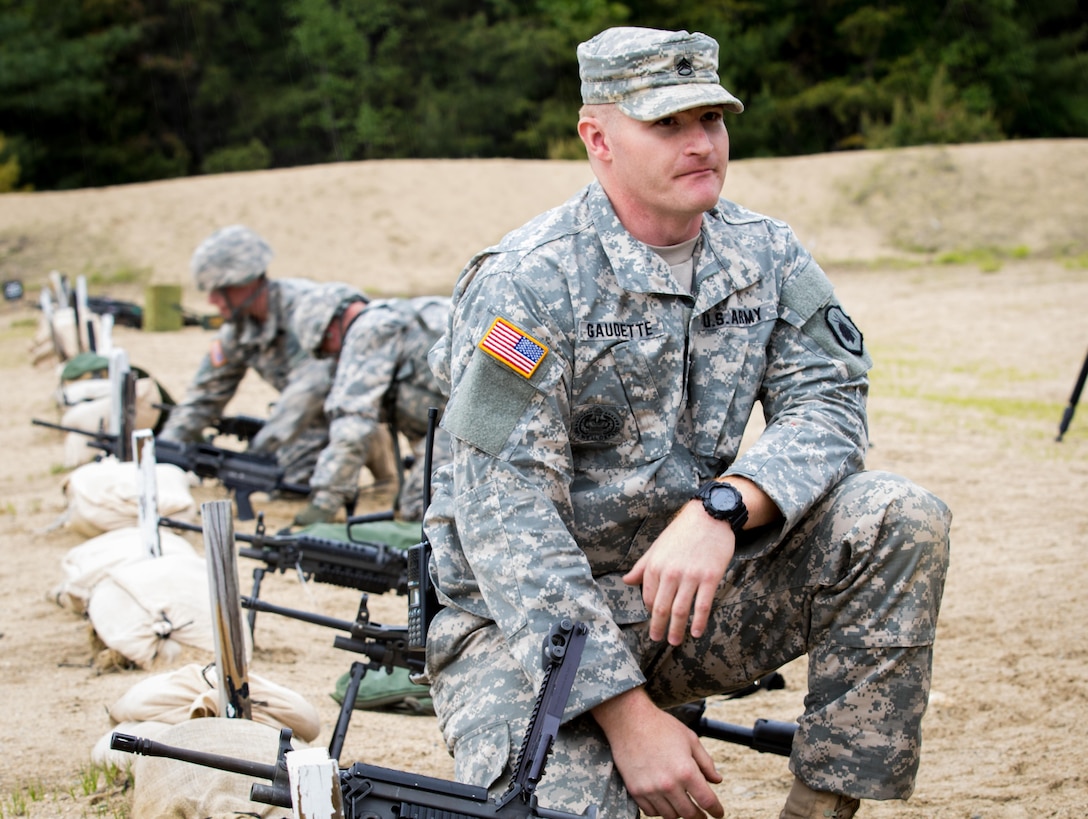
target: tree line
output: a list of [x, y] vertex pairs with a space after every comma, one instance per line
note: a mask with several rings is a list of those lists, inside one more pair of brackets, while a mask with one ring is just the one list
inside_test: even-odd
[[575, 45], [610, 25], [633, 25], [707, 32], [721, 43], [720, 72], [724, 84], [746, 104], [742, 117], [729, 120], [733, 158], [775, 157], [854, 149], [1023, 138], [1084, 137], [1088, 130], [1088, 5], [1072, 0], [711, 0], [681, 5], [672, 0], [91, 0], [0, 0], [0, 191], [66, 189], [340, 161], [395, 158], [583, 158], [573, 127], [580, 102]]

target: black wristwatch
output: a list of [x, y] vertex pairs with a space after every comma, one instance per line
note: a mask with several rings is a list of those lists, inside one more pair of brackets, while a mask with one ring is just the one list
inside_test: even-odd
[[739, 533], [748, 519], [748, 512], [740, 491], [728, 483], [712, 480], [701, 486], [693, 498], [700, 499], [707, 514], [718, 520], [729, 522], [735, 533]]

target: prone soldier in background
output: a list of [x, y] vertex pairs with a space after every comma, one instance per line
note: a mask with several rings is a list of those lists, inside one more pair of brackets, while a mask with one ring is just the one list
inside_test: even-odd
[[[312, 477], [310, 504], [295, 517], [296, 526], [331, 520], [348, 497], [357, 491], [360, 468], [368, 461], [378, 436], [389, 427], [394, 441], [402, 434], [412, 446], [414, 461], [401, 483], [395, 506], [403, 520], [422, 520], [424, 502], [425, 454], [429, 409], [444, 410], [447, 397], [427, 364], [428, 351], [444, 330], [449, 316], [450, 298], [428, 296], [406, 299], [367, 300], [363, 294], [347, 284], [331, 283], [307, 291], [301, 296], [291, 317], [293, 328], [304, 350], [317, 359], [334, 363], [334, 379], [323, 409], [330, 422], [329, 442], [320, 455]], [[450, 460], [450, 435], [439, 429], [436, 433], [430, 461], [434, 469]]]
[[[218, 420], [250, 368], [280, 393], [266, 422], [250, 442], [249, 451], [273, 454], [285, 471], [285, 483], [307, 484], [318, 455], [328, 442], [328, 423], [321, 406], [332, 383], [332, 363], [314, 359], [303, 351], [289, 325], [289, 315], [302, 294], [317, 286], [314, 282], [298, 278], [271, 280], [266, 272], [274, 253], [264, 238], [240, 223], [217, 230], [197, 247], [191, 259], [191, 271], [198, 289], [208, 292], [209, 301], [225, 319], [181, 402], [172, 410], [159, 438], [180, 443], [202, 440], [205, 429]], [[393, 478], [391, 446], [387, 438], [384, 447], [375, 445], [372, 463], [368, 463], [377, 481]]]

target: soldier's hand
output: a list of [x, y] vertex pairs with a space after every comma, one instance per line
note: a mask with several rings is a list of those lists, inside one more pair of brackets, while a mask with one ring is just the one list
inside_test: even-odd
[[692, 636], [698, 638], [706, 629], [717, 588], [733, 556], [736, 539], [729, 524], [709, 517], [697, 502], [691, 502], [677, 515], [623, 579], [629, 585], [641, 584], [643, 600], [651, 614], [650, 636], [654, 641], [666, 638], [671, 645], [679, 645], [684, 638], [690, 614]]
[[632, 689], [594, 708], [592, 713], [607, 737], [616, 767], [627, 789], [644, 815], [673, 819], [706, 819], [706, 815], [723, 817], [724, 809], [711, 786], [722, 781], [711, 756], [701, 744], [695, 732], [653, 704], [642, 689]]
[[301, 527], [307, 526], [318, 523], [325, 523], [333, 521], [336, 515], [336, 511], [327, 509], [308, 502], [307, 506], [296, 515], [293, 521], [293, 525]]

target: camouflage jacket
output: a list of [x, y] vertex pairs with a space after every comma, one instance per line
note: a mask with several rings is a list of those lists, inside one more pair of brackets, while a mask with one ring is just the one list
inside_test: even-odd
[[315, 360], [304, 354], [290, 328], [290, 311], [301, 292], [315, 284], [305, 279], [277, 279], [269, 281], [268, 317], [262, 324], [248, 318], [241, 322], [227, 322], [220, 328], [188, 389], [184, 399], [171, 413], [162, 433], [163, 438], [181, 441], [198, 440], [206, 427], [220, 417], [250, 368], [280, 393], [260, 434], [252, 443], [252, 448], [270, 451], [287, 442], [319, 416], [331, 382], [332, 362]]
[[448, 323], [450, 298], [419, 297], [412, 299], [372, 300], [350, 325], [337, 360], [333, 385], [323, 408], [330, 421], [329, 444], [320, 456], [310, 483], [312, 489], [332, 491], [340, 501], [355, 494], [360, 470], [366, 460], [368, 440], [379, 423], [390, 423], [412, 443], [426, 436], [429, 408], [436, 407], [441, 412], [446, 402], [443, 385], [436, 380], [427, 361], [428, 352]]
[[[529, 676], [538, 674], [540, 641], [558, 615], [584, 621], [591, 627], [578, 679], [588, 681], [571, 696], [574, 714], [645, 681], [633, 656], [627, 650], [619, 626], [648, 619], [639, 590], [621, 579], [704, 480], [729, 473], [750, 477], [779, 505], [785, 521], [748, 546], [745, 555], [764, 554], [839, 480], [862, 467], [867, 441], [866, 401], [870, 361], [857, 329], [836, 302], [830, 282], [787, 225], [724, 200], [705, 215], [694, 257], [694, 295], [681, 288], [663, 259], [624, 230], [600, 185], [593, 182], [563, 205], [538, 217], [471, 260], [456, 284], [449, 330], [431, 352], [431, 365], [451, 387], [442, 426], [454, 436], [454, 462], [437, 474], [425, 528], [434, 548], [433, 572], [445, 603], [496, 622]], [[761, 435], [740, 455], [742, 436], [758, 401], [767, 423]]]

